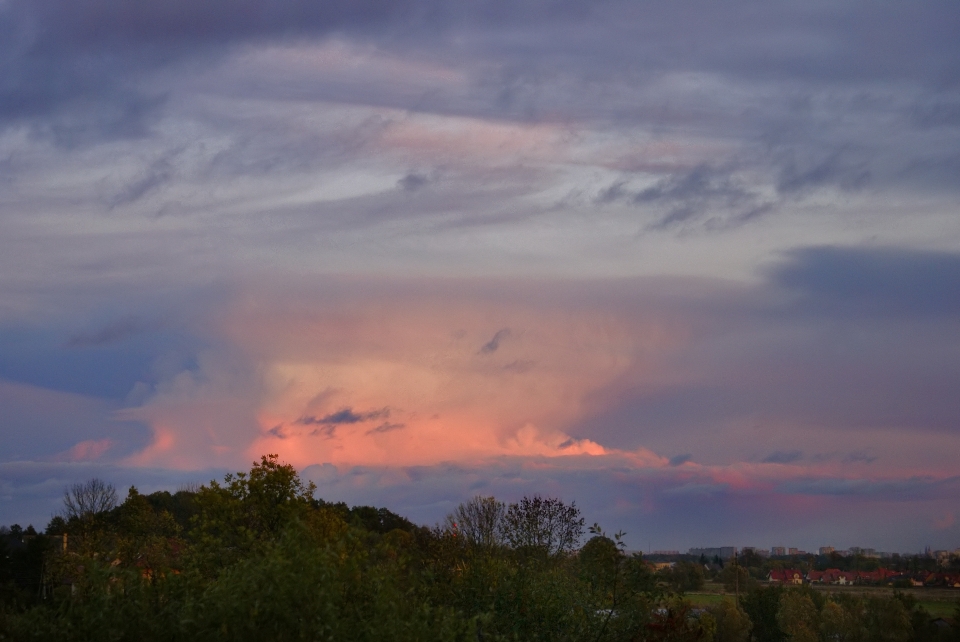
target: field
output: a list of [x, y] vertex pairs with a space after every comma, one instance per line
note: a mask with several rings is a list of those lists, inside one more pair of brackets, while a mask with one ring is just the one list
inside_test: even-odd
[[[814, 590], [831, 594], [853, 594], [867, 596], [875, 595], [880, 596], [889, 596], [896, 590], [916, 598], [919, 604], [933, 617], [952, 617], [960, 599], [960, 590], [954, 589], [920, 588], [896, 589], [881, 587], [817, 585], [811, 585]], [[723, 586], [719, 583], [708, 582], [700, 591], [687, 593], [686, 597], [696, 606], [709, 606], [720, 603], [724, 599], [734, 599], [733, 594], [725, 591]]]

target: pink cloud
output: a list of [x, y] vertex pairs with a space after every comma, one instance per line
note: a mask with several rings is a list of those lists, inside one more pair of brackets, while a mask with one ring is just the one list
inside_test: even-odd
[[114, 446], [115, 442], [110, 439], [103, 439], [99, 440], [88, 440], [80, 442], [76, 444], [66, 452], [54, 458], [57, 461], [79, 462], [96, 460], [103, 456], [110, 448]]
[[[762, 374], [736, 371], [726, 353], [704, 365], [688, 355], [707, 346], [708, 323], [695, 313], [667, 304], [651, 284], [610, 285], [469, 281], [377, 281], [344, 278], [326, 281], [322, 286], [248, 287], [210, 319], [208, 329], [219, 347], [202, 354], [197, 368], [169, 376], [142, 406], [121, 411], [120, 417], [149, 423], [155, 435], [150, 445], [126, 460], [130, 465], [184, 469], [243, 468], [263, 453], [274, 452], [305, 471], [330, 465], [340, 491], [352, 496], [418, 486], [417, 471], [455, 471], [466, 476], [462, 492], [492, 484], [496, 462], [513, 461], [502, 482], [505, 493], [524, 488], [561, 495], [594, 493], [574, 480], [595, 478], [609, 496], [611, 516], [631, 506], [640, 513], [669, 513], [671, 502], [703, 508], [714, 498], [747, 515], [770, 516], [782, 511], [831, 513], [858, 501], [878, 502], [945, 495], [957, 467], [949, 461], [938, 467], [920, 465], [954, 437], [935, 433], [913, 434], [908, 445], [898, 432], [808, 425], [799, 420], [725, 416], [676, 436], [651, 431], [643, 423], [645, 415], [623, 415], [618, 429], [678, 443], [683, 450], [665, 450], [650, 444], [615, 445], [592, 427], [598, 415], [632, 394], [642, 401], [684, 386], [704, 386], [718, 373], [748, 392]], [[736, 328], [735, 320], [721, 320], [721, 346]], [[876, 458], [889, 451], [902, 455], [890, 464], [876, 465]]]
[[[592, 392], [626, 378], [655, 381], [657, 357], [685, 341], [685, 328], [652, 315], [639, 317], [618, 309], [558, 310], [550, 301], [527, 298], [524, 289], [507, 286], [501, 292], [447, 284], [431, 292], [431, 284], [405, 284], [392, 293], [387, 286], [345, 282], [339, 290], [281, 293], [250, 289], [214, 321], [214, 332], [231, 345], [230, 354], [205, 354], [197, 372], [182, 372], [165, 381], [142, 407], [124, 410], [121, 417], [148, 422], [156, 431], [153, 444], [129, 460], [132, 464], [186, 467], [245, 461], [264, 452], [278, 452], [298, 466], [327, 462], [343, 465], [418, 465], [505, 455], [539, 456], [604, 455], [612, 450], [586, 436], [570, 434], [569, 428], [592, 412]], [[646, 451], [637, 451], [637, 461], [662, 465], [666, 461]]]
[[934, 519], [933, 524], [934, 528], [939, 531], [946, 530], [953, 526], [956, 522], [954, 511], [948, 511], [940, 517]]

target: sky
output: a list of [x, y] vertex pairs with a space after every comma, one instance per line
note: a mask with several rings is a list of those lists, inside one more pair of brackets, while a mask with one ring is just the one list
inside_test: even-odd
[[534, 493], [576, 502], [587, 522], [625, 532], [630, 548], [683, 550], [695, 546], [859, 546], [901, 552], [960, 547], [960, 5], [955, 2], [881, 3], [806, 0], [773, 3], [597, 0], [189, 0], [0, 0], [0, 524], [45, 524], [60, 508], [65, 486], [95, 476], [145, 492], [207, 482], [274, 452], [315, 483], [324, 500], [383, 506], [430, 526], [475, 494], [513, 501]]

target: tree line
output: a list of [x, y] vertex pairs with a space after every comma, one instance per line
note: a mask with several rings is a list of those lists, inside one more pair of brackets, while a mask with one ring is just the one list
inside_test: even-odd
[[43, 533], [9, 528], [0, 539], [0, 640], [235, 640], [562, 641], [623, 642], [644, 640], [778, 642], [782, 640], [943, 642], [960, 638], [958, 631], [932, 628], [930, 618], [902, 595], [884, 601], [825, 597], [811, 591], [751, 586], [739, 602], [729, 600], [697, 610], [682, 594], [698, 579], [696, 563], [657, 573], [640, 554], [626, 554], [620, 533], [608, 535], [598, 524], [587, 528], [576, 504], [536, 495], [508, 504], [491, 497], [477, 497], [460, 505], [438, 526], [426, 529], [384, 508], [356, 507], [316, 499], [314, 485], [301, 479], [293, 467], [268, 454], [249, 469], [199, 487], [144, 495], [131, 487], [122, 503], [111, 485], [98, 479], [71, 487], [65, 494], [63, 514], [52, 519]]

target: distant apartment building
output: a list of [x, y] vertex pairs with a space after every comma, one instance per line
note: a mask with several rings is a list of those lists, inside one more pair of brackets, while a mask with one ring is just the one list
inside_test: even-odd
[[728, 559], [734, 557], [737, 552], [737, 548], [732, 546], [727, 546], [723, 547], [699, 548], [691, 548], [688, 553], [689, 555], [702, 556], [709, 558], [718, 557], [722, 559]]
[[819, 554], [822, 555], [828, 555], [834, 552], [835, 552], [835, 548], [831, 546], [824, 546], [819, 548]]
[[763, 557], [769, 556], [769, 551], [765, 549], [760, 549], [756, 547], [750, 546], [745, 546], [740, 549], [742, 554], [747, 555], [745, 554], [751, 553]]
[[655, 550], [651, 555], [668, 556], [677, 556], [681, 553], [677, 550]]
[[787, 553], [789, 555], [796, 555], [800, 554], [800, 550], [798, 548], [794, 547], [789, 547]]
[[771, 556], [777, 557], [778, 556], [783, 556], [787, 554], [785, 547], [771, 547], [770, 552]]
[[850, 547], [850, 553], [855, 555], [859, 555], [865, 557], [876, 558], [881, 557], [881, 554], [876, 551], [876, 550], [872, 548]]

